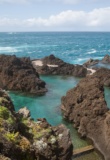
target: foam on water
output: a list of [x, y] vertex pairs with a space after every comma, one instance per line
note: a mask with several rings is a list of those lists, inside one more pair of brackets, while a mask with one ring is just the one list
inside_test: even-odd
[[[53, 54], [67, 62], [72, 63], [76, 63], [76, 62], [81, 64], [87, 60], [91, 58], [102, 57], [106, 54], [109, 53], [110, 47], [110, 43], [109, 45], [110, 39], [110, 33], [88, 32], [44, 32], [22, 33], [15, 33], [13, 32], [12, 34], [6, 33], [0, 33], [0, 47], [2, 47], [0, 53], [6, 53], [11, 54], [13, 53], [20, 57], [29, 55], [33, 59], [37, 58], [41, 58], [48, 55]], [[81, 58], [79, 59], [85, 58], [85, 60], [83, 61], [79, 60], [77, 59]], [[6, 47], [12, 47], [10, 48], [4, 48]], [[32, 51], [34, 50], [35, 52]]]
[[93, 54], [97, 52], [97, 50], [93, 49], [91, 49], [91, 50], [86, 53], [89, 54]]
[[14, 47], [0, 47], [0, 53], [14, 53], [19, 51]]

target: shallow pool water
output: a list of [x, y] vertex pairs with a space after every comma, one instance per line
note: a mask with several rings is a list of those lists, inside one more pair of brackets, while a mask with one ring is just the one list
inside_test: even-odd
[[[21, 94], [23, 93], [9, 92], [15, 106], [15, 110], [17, 111], [22, 107], [26, 106], [31, 112], [31, 117], [35, 119], [35, 120], [38, 118], [46, 118], [48, 122], [52, 125], [58, 125], [62, 123], [66, 125], [70, 130], [71, 135], [74, 146], [74, 148], [80, 148], [88, 145], [88, 142], [82, 139], [80, 139], [76, 129], [74, 129], [72, 124], [69, 123], [62, 118], [62, 114], [60, 109], [61, 99], [62, 96], [65, 95], [68, 90], [76, 86], [80, 79], [78, 78], [63, 76], [41, 76], [41, 80], [42, 79], [46, 82], [48, 90], [48, 92], [43, 96], [36, 96]], [[93, 152], [84, 156], [84, 155], [77, 158], [73, 158], [76, 160], [101, 160], [99, 156], [95, 153], [97, 152]], [[89, 158], [92, 156], [93, 159], [87, 159]]]

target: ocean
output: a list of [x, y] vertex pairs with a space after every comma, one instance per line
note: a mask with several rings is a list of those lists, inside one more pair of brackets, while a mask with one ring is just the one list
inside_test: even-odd
[[[82, 64], [91, 58], [98, 59], [102, 59], [105, 54], [110, 54], [110, 32], [6, 32], [4, 33], [0, 33], [0, 54], [17, 55], [15, 56], [21, 57], [25, 56], [26, 57], [30, 57], [31, 59], [42, 58], [51, 54], [53, 54], [58, 57], [62, 59], [66, 62], [73, 64]], [[40, 76], [46, 82], [48, 91], [44, 96], [32, 96], [21, 93], [12, 92], [8, 91], [9, 94], [12, 99], [15, 106], [16, 112], [22, 107], [26, 106], [31, 111], [31, 115], [35, 120], [38, 118], [46, 118], [51, 125], [57, 125], [62, 123], [66, 125], [70, 129], [73, 143], [75, 148], [80, 148], [84, 146], [88, 145], [89, 142], [80, 139], [78, 134], [71, 124], [67, 122], [63, 119], [62, 114], [60, 109], [61, 101], [61, 97], [66, 94], [69, 89], [76, 86], [80, 79], [75, 77], [67, 76]], [[95, 151], [73, 159], [75, 160], [101, 160], [101, 158]], [[105, 90], [105, 97], [108, 102], [108, 106], [110, 104], [109, 99], [110, 92], [107, 87]]]

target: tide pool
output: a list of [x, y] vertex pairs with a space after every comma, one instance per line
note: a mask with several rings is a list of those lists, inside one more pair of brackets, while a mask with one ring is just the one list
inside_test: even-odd
[[[65, 95], [68, 90], [76, 86], [80, 79], [79, 78], [63, 76], [41, 76], [41, 79], [45, 81], [47, 85], [48, 92], [43, 96], [38, 96], [26, 95], [22, 93], [10, 92], [9, 93], [10, 96], [13, 101], [15, 108], [16, 112], [17, 111], [22, 107], [26, 106], [30, 111], [31, 113], [31, 117], [35, 119], [35, 120], [38, 118], [46, 118], [48, 122], [52, 125], [58, 125], [62, 123], [69, 129], [70, 129], [71, 136], [74, 146], [74, 148], [80, 148], [88, 145], [88, 142], [80, 138], [78, 134], [76, 129], [74, 129], [72, 124], [69, 123], [63, 119], [62, 114], [60, 109], [61, 101], [61, 97]], [[73, 159], [78, 160], [90, 160], [90, 156], [91, 157], [95, 160], [102, 160], [96, 152], [93, 152], [89, 153], [89, 154], [81, 156], [77, 158], [73, 158]]]
[[22, 93], [10, 92], [9, 93], [12, 99], [15, 106], [15, 110], [17, 111], [22, 107], [26, 106], [31, 112], [31, 116], [36, 120], [38, 118], [46, 118], [48, 122], [52, 125], [56, 125], [61, 124], [63, 120], [61, 114], [60, 106], [61, 102], [61, 97], [66, 94], [67, 91], [72, 88], [75, 87], [79, 80], [78, 78], [63, 76], [41, 76], [41, 80], [42, 79], [46, 82], [48, 91], [44, 96], [38, 96], [26, 95]]

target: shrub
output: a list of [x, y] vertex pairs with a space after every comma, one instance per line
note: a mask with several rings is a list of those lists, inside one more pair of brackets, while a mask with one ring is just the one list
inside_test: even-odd
[[18, 141], [19, 133], [20, 132], [13, 133], [15, 132], [12, 133], [8, 132], [5, 134], [5, 138], [9, 141], [11, 141], [16, 143]]
[[0, 106], [0, 118], [7, 119], [9, 118], [9, 115], [10, 113], [6, 107], [2, 106]]

